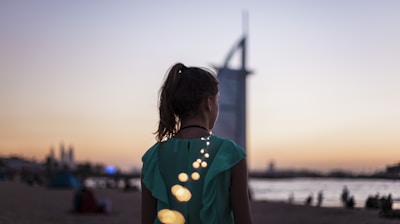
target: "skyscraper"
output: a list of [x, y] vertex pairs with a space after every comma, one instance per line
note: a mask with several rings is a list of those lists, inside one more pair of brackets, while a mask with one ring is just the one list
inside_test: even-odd
[[[216, 135], [223, 137], [232, 139], [246, 150], [246, 76], [251, 73], [246, 67], [246, 43], [247, 37], [245, 34], [236, 45], [232, 48], [227, 57], [223, 66], [215, 68], [218, 70], [217, 76], [219, 81], [220, 99], [219, 116], [214, 129], [213, 130]], [[228, 65], [234, 53], [240, 49], [241, 51], [241, 65], [239, 69], [231, 69]]]
[[73, 169], [75, 168], [74, 157], [74, 149], [72, 145], [69, 146], [67, 161], [66, 165], [70, 168], [68, 169]]

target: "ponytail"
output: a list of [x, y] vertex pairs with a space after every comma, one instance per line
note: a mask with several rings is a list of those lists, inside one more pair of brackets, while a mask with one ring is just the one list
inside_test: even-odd
[[179, 127], [177, 127], [180, 121], [174, 112], [173, 105], [173, 96], [178, 85], [180, 77], [182, 71], [186, 69], [186, 66], [181, 63], [177, 63], [170, 69], [165, 80], [163, 85], [160, 90], [159, 95], [159, 113], [160, 119], [158, 129], [156, 132], [156, 137], [157, 141], [162, 141], [164, 137], [170, 138], [176, 133]]

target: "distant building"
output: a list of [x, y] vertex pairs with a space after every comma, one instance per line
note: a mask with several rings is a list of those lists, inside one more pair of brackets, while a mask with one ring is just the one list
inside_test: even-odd
[[392, 176], [395, 176], [400, 177], [400, 163], [397, 164], [389, 166], [387, 166], [386, 171], [386, 173]]
[[55, 147], [50, 147], [50, 151], [48, 157], [47, 155], [46, 163], [48, 167], [47, 168], [51, 170], [53, 170], [57, 167], [58, 163], [55, 157], [54, 148]]
[[66, 161], [66, 155], [64, 145], [61, 141], [60, 146], [60, 163], [62, 166], [65, 165]]
[[60, 157], [58, 161], [56, 158], [54, 152], [54, 148], [50, 146], [50, 152], [47, 158], [47, 162], [50, 167], [48, 168], [53, 169], [57, 167], [62, 168], [66, 168], [72, 170], [76, 169], [76, 165], [74, 159], [74, 149], [72, 145], [69, 146], [68, 150], [65, 150], [64, 144], [60, 142]]
[[267, 173], [271, 173], [269, 174], [274, 173], [275, 173], [276, 169], [275, 170], [275, 165], [274, 161], [270, 161], [270, 162], [267, 169]]
[[1, 159], [3, 166], [9, 170], [20, 172], [23, 171], [35, 172], [39, 172], [43, 170], [43, 166], [42, 165], [35, 162], [24, 159], [19, 157], [14, 157], [4, 158]]
[[67, 162], [66, 160], [66, 165], [71, 169], [75, 169], [74, 155], [74, 151], [72, 150], [74, 150], [72, 145], [70, 145], [68, 153]]
[[55, 161], [56, 160], [55, 157], [54, 148], [52, 147], [50, 147], [50, 152], [48, 157], [50, 158], [48, 159]]
[[[247, 110], [246, 108], [247, 104], [246, 93], [247, 93], [246, 80], [247, 76], [251, 73], [247, 66], [247, 13], [243, 18], [243, 35], [240, 39], [229, 52], [222, 66], [213, 66], [217, 71], [217, 75], [219, 83], [219, 117], [213, 129], [213, 133], [221, 137], [232, 139], [245, 150], [247, 149], [246, 144], [246, 130], [247, 124], [246, 120], [247, 116], [246, 114]], [[239, 68], [234, 68], [229, 64], [237, 51], [240, 55], [240, 63]]]

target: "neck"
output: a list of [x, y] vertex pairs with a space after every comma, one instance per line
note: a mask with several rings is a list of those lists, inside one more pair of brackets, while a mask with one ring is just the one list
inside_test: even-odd
[[199, 120], [185, 120], [185, 121], [181, 123], [181, 126], [178, 132], [175, 137], [180, 138], [198, 138], [211, 135], [210, 134], [210, 130], [208, 128], [207, 122], [203, 122]]
[[201, 125], [193, 124], [191, 125], [186, 125], [181, 127], [180, 130], [191, 128], [197, 128], [202, 129], [208, 132], [209, 130], [205, 127]]

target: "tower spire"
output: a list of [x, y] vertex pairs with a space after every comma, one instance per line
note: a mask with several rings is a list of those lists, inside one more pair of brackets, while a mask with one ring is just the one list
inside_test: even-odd
[[242, 46], [242, 65], [242, 70], [245, 71], [246, 71], [246, 44], [248, 32], [248, 14], [247, 10], [243, 10], [242, 13], [242, 29], [243, 34], [241, 46]]

